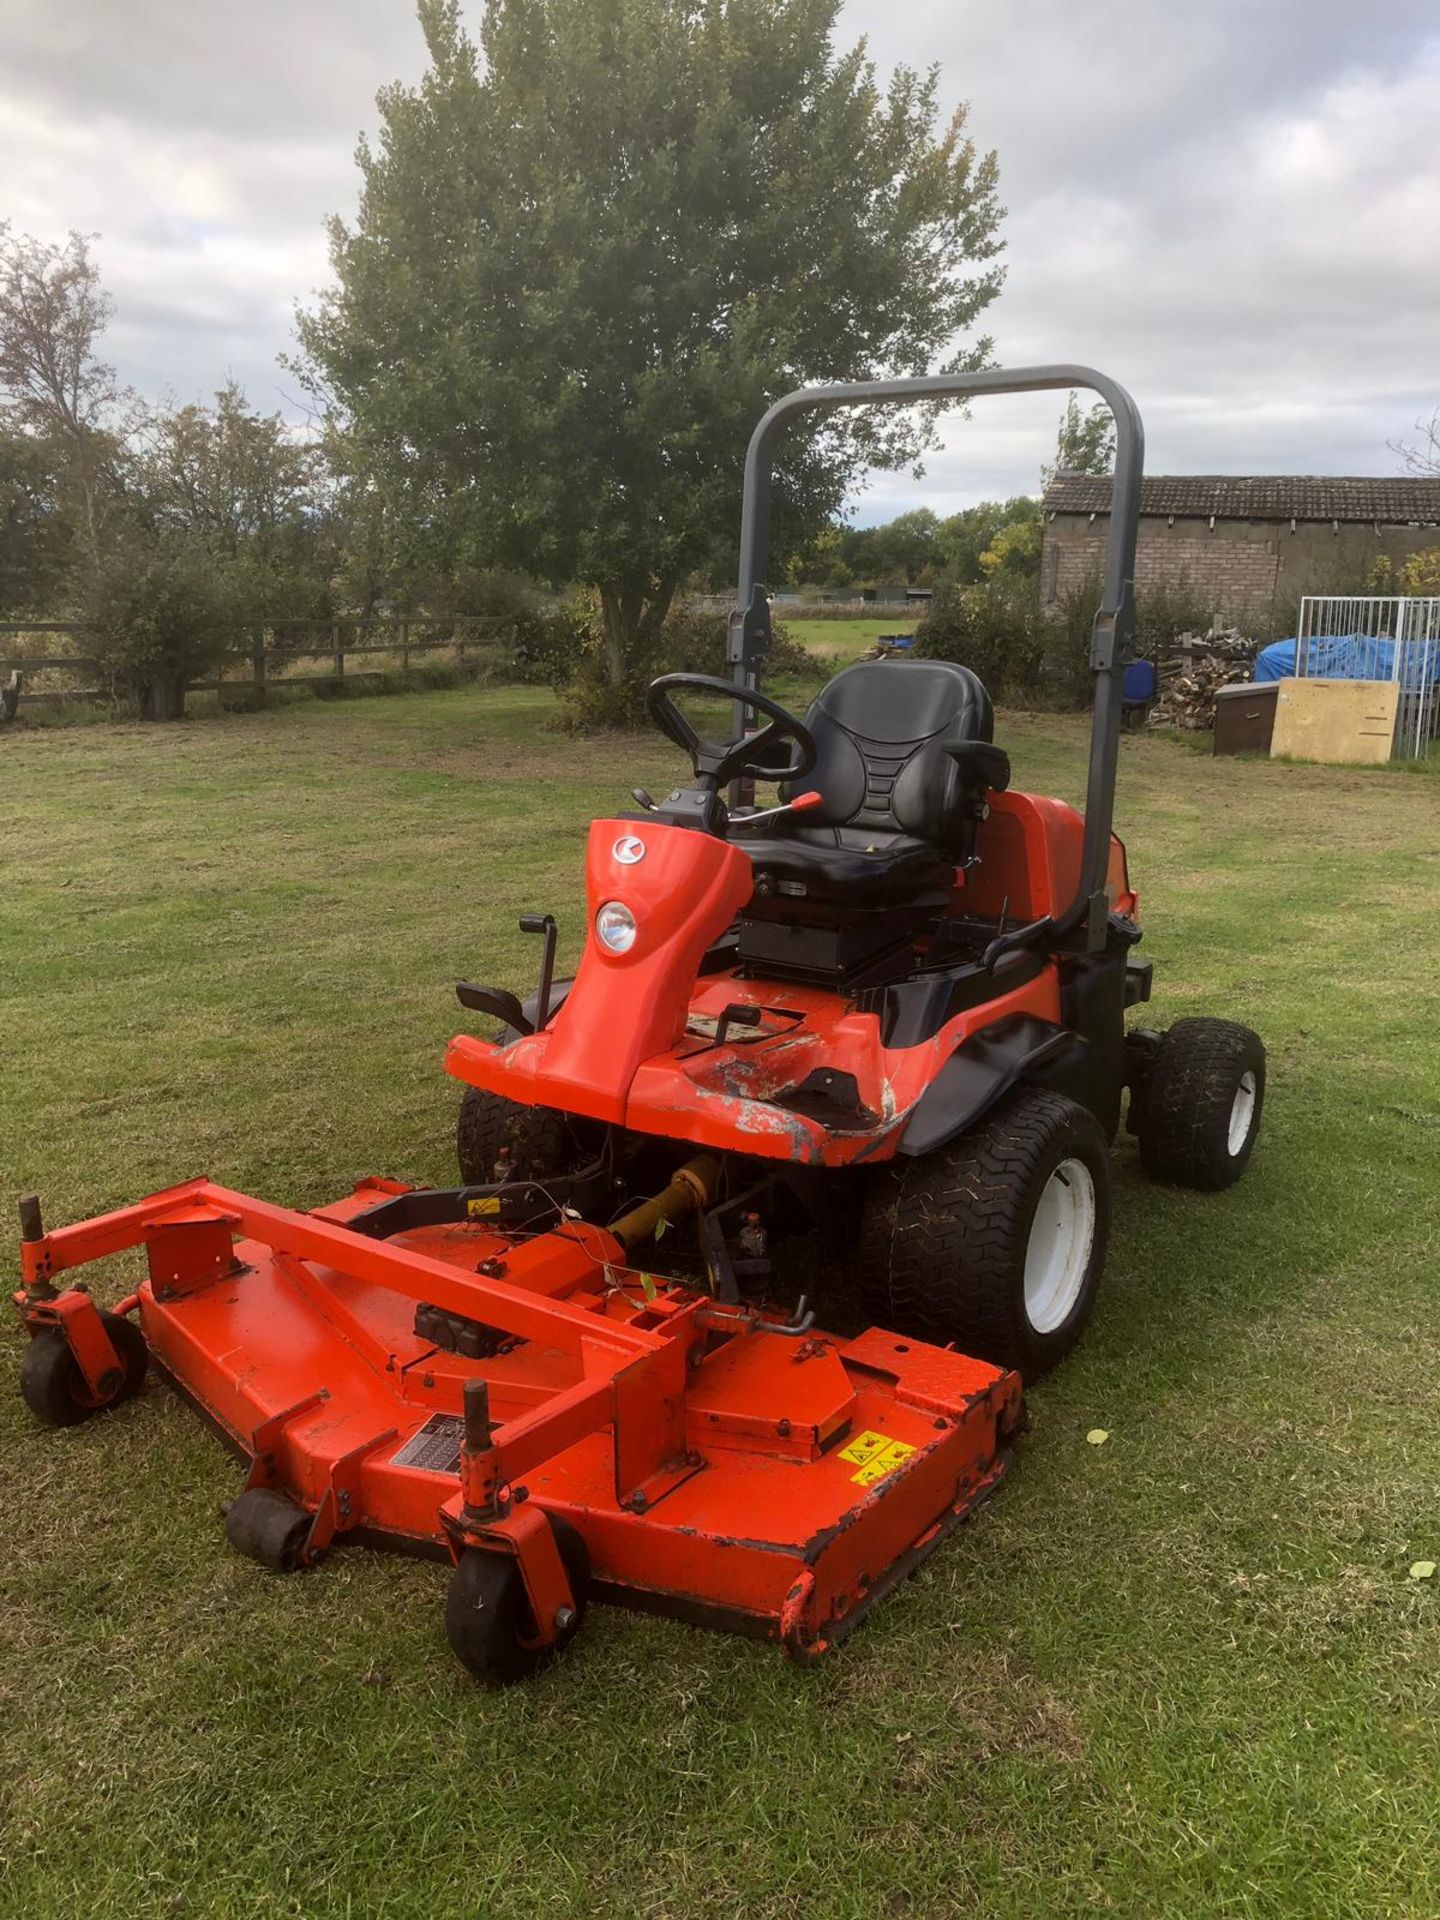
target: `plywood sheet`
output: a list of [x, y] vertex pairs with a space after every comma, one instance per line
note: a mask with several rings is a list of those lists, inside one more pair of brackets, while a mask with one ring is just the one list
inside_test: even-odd
[[1271, 747], [1271, 757], [1285, 756], [1327, 763], [1384, 762], [1391, 758], [1399, 692], [1396, 682], [1313, 678], [1287, 678], [1280, 681]]

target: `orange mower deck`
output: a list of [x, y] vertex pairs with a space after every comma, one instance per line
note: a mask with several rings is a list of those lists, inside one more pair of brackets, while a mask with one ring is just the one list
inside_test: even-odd
[[[1019, 1377], [961, 1355], [872, 1329], [848, 1341], [636, 1270], [620, 1234], [565, 1216], [538, 1233], [522, 1224], [543, 1202], [525, 1185], [444, 1195], [372, 1179], [335, 1204], [301, 1214], [195, 1179], [107, 1215], [47, 1233], [29, 1202], [18, 1307], [82, 1412], [121, 1395], [134, 1324], [98, 1312], [83, 1288], [56, 1289], [57, 1275], [128, 1248], [146, 1247], [149, 1275], [120, 1311], [134, 1314], [155, 1363], [249, 1460], [245, 1491], [229, 1512], [231, 1541], [276, 1569], [304, 1564], [345, 1539], [442, 1556], [457, 1566], [446, 1620], [458, 1655], [486, 1680], [519, 1678], [578, 1629], [588, 1595], [759, 1635], [806, 1661], [832, 1646], [998, 1484], [1023, 1413]], [[640, 1231], [685, 1209], [696, 1163], [645, 1209]]]

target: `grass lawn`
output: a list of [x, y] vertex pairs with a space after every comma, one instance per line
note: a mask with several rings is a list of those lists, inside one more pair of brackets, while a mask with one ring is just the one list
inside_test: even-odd
[[912, 634], [919, 618], [913, 609], [901, 608], [875, 618], [813, 619], [791, 616], [782, 609], [776, 616], [777, 622], [834, 670], [859, 658], [871, 648], [881, 635]]
[[[1430, 1916], [1440, 1910], [1440, 1581], [1411, 1580], [1411, 1562], [1440, 1558], [1440, 783], [1429, 777], [1210, 760], [1166, 739], [1124, 741], [1120, 811], [1157, 961], [1157, 1023], [1193, 1010], [1234, 1013], [1267, 1036], [1273, 1077], [1264, 1137], [1245, 1183], [1215, 1198], [1147, 1186], [1122, 1138], [1111, 1262], [1093, 1331], [1068, 1365], [1032, 1395], [1034, 1429], [1002, 1494], [830, 1661], [802, 1672], [766, 1647], [599, 1609], [567, 1658], [526, 1691], [487, 1696], [453, 1662], [442, 1634], [443, 1569], [354, 1551], [281, 1581], [226, 1550], [218, 1510], [237, 1485], [233, 1462], [162, 1388], [87, 1427], [40, 1433], [9, 1386], [0, 1398], [0, 1913], [19, 1916], [617, 1916], [624, 1920], [995, 1915]], [[458, 976], [527, 984], [537, 956], [515, 915], [553, 907], [575, 952], [586, 819], [677, 771], [659, 738], [575, 743], [543, 731], [548, 694], [479, 688], [154, 728], [108, 725], [0, 739], [6, 805], [0, 960], [4, 1044], [0, 1160], [9, 1193], [38, 1188], [55, 1225], [198, 1172], [291, 1204], [318, 1204], [363, 1170], [447, 1182], [458, 1090], [439, 1071]], [[1076, 720], [1001, 716], [1020, 785], [1076, 796], [1085, 740]], [[20, 1336], [7, 1326], [0, 1363], [12, 1381]]]

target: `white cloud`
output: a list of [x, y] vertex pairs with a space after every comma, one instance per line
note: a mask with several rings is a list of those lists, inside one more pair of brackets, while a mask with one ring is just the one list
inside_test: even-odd
[[[1431, 0], [1212, 0], [1182, 9], [1171, 0], [1029, 0], [1024, 11], [954, 0], [848, 0], [840, 35], [868, 32], [879, 64], [940, 62], [946, 102], [969, 97], [976, 140], [1000, 150], [1009, 282], [987, 318], [1001, 360], [1088, 359], [1130, 384], [1146, 413], [1151, 471], [1393, 471], [1386, 445], [1440, 399], [1440, 34]], [[293, 309], [326, 275], [324, 216], [356, 205], [355, 136], [376, 123], [375, 90], [421, 71], [424, 47], [407, 0], [199, 1], [180, 9], [170, 0], [9, 0], [0, 53], [0, 216], [53, 239], [72, 226], [101, 234], [96, 253], [118, 309], [108, 346], [124, 377], [145, 391], [202, 397], [231, 372], [267, 407], [294, 395], [275, 359], [293, 339]], [[1054, 397], [983, 404], [949, 431], [923, 482], [882, 475], [860, 508], [867, 520], [923, 498], [940, 508], [1031, 487], [1054, 442]]]
[[[1009, 270], [1006, 289], [986, 317], [1003, 363], [1074, 359], [1105, 367], [1134, 390], [1147, 420], [1150, 471], [1395, 471], [1387, 444], [1440, 399], [1440, 149], [1431, 136], [1440, 119], [1440, 37], [1422, 39], [1423, 11], [1400, 6], [1365, 9], [1365, 33], [1323, 5], [1212, 6], [1196, 20], [1162, 7], [1042, 3], [1013, 58], [994, 40], [966, 63], [967, 25], [940, 31], [930, 50], [973, 96], [976, 137], [1000, 148]], [[1053, 449], [1054, 407], [1022, 454], [1017, 412], [992, 426], [989, 411], [949, 431], [921, 486], [938, 507], [1034, 484], [1035, 468]], [[915, 492], [887, 475], [862, 505], [862, 518], [885, 517]]]

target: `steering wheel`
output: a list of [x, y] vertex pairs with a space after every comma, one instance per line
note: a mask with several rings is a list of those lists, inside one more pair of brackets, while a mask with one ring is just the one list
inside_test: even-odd
[[[719, 677], [679, 671], [659, 677], [650, 684], [646, 697], [647, 712], [662, 732], [691, 757], [696, 778], [711, 780], [717, 790], [741, 774], [760, 779], [779, 782], [801, 778], [816, 765], [817, 751], [812, 735], [800, 720], [768, 696]], [[769, 723], [754, 734], [721, 743], [703, 741], [672, 700], [672, 690], [682, 689], [720, 696], [767, 717]], [[788, 740], [791, 749], [784, 764], [777, 765], [764, 758], [772, 747]]]

